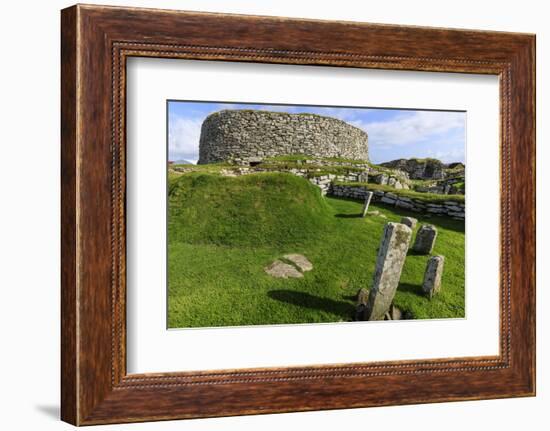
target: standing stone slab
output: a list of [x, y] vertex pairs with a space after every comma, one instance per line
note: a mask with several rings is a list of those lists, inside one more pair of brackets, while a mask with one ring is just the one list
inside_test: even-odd
[[414, 245], [413, 250], [420, 254], [430, 254], [433, 250], [433, 249], [437, 235], [437, 230], [435, 226], [431, 225], [423, 225], [417, 233]]
[[382, 237], [377, 258], [373, 284], [365, 311], [364, 320], [383, 320], [385, 315], [389, 310], [399, 283], [400, 277], [407, 253], [412, 233], [411, 229], [407, 226], [403, 224], [395, 223], [386, 223]]
[[424, 277], [422, 288], [424, 293], [428, 295], [431, 298], [440, 291], [441, 287], [441, 280], [443, 271], [444, 263], [444, 256], [432, 256], [428, 261], [425, 272]]
[[366, 194], [365, 201], [362, 214], [362, 217], [365, 217], [368, 211], [369, 206], [372, 198], [373, 196], [373, 192], [371, 191], [367, 191]]
[[418, 220], [416, 218], [410, 217], [404, 217], [401, 219], [401, 223], [406, 225], [412, 229], [410, 230], [414, 230]]

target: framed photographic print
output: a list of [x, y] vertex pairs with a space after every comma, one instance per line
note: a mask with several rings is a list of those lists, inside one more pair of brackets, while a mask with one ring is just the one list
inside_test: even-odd
[[526, 396], [535, 394], [535, 125], [534, 35], [157, 10], [78, 5], [62, 12], [62, 420], [80, 425]]

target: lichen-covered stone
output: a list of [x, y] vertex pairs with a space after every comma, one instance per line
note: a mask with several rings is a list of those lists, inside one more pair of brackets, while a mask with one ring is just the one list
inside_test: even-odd
[[432, 253], [435, 243], [437, 236], [437, 230], [435, 226], [431, 225], [422, 225], [420, 229], [418, 230], [413, 248], [414, 251], [420, 254], [428, 254]]
[[428, 260], [425, 272], [424, 277], [422, 288], [424, 293], [431, 298], [441, 290], [441, 281], [443, 272], [444, 264], [444, 256], [433, 256]]
[[364, 320], [383, 320], [385, 315], [389, 310], [396, 292], [408, 249], [412, 233], [411, 229], [407, 225], [396, 223], [386, 223], [382, 237], [377, 258], [372, 290], [371, 289], [364, 315]]
[[406, 225], [412, 229], [413, 231], [418, 221], [416, 218], [410, 217], [402, 217], [401, 222], [401, 223]]
[[339, 119], [306, 113], [296, 114], [255, 110], [222, 110], [208, 116], [202, 124], [199, 146], [199, 164], [210, 163], [238, 159], [250, 162], [273, 156], [295, 154], [304, 154], [309, 156], [326, 158], [334, 157], [368, 161], [368, 136], [366, 132]]

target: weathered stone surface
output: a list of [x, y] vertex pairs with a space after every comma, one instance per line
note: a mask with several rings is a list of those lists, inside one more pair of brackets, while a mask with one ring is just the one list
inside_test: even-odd
[[415, 206], [411, 203], [398, 199], [395, 204], [397, 208], [398, 207], [412, 210], [414, 207]]
[[415, 244], [414, 242], [413, 250], [421, 254], [430, 254], [433, 250], [437, 236], [437, 230], [435, 226], [431, 225], [423, 225], [418, 231], [416, 235]]
[[445, 178], [446, 174], [445, 170], [446, 166], [441, 161], [434, 159], [399, 159], [380, 164], [385, 167], [401, 170], [407, 172], [412, 179], [432, 179], [437, 180]]
[[401, 310], [394, 305], [392, 304], [388, 310], [384, 315], [384, 320], [402, 320], [403, 318], [403, 314]]
[[366, 305], [368, 301], [369, 291], [369, 290], [365, 288], [362, 288], [358, 291], [357, 296], [357, 303], [358, 305], [362, 304]]
[[374, 193], [372, 191], [368, 191], [365, 198], [365, 201], [362, 213], [362, 217], [365, 217], [368, 211], [369, 206]]
[[239, 159], [245, 162], [279, 155], [300, 154], [325, 158], [332, 157], [347, 158], [357, 160], [368, 160], [368, 136], [366, 132], [339, 119], [306, 113], [295, 114], [254, 110], [222, 110], [209, 115], [202, 124], [199, 146], [199, 164]]
[[392, 205], [396, 203], [396, 200], [388, 197], [384, 196], [381, 200], [382, 203], [386, 203], [387, 204]]
[[424, 293], [431, 298], [440, 291], [441, 287], [441, 282], [444, 265], [444, 256], [434, 256], [429, 259], [426, 268], [422, 288]]
[[399, 308], [392, 304], [390, 308], [390, 315], [392, 320], [401, 320], [402, 318], [403, 313], [402, 312]]
[[270, 275], [277, 278], [299, 278], [304, 277], [302, 273], [292, 265], [285, 263], [280, 260], [275, 260], [273, 263], [264, 268], [265, 272]]
[[401, 219], [401, 223], [407, 225], [413, 231], [418, 221], [416, 218], [410, 217], [404, 217]]
[[357, 293], [356, 297], [357, 301], [354, 319], [356, 321], [364, 321], [365, 312], [368, 300], [369, 290], [365, 288], [361, 288]]
[[388, 175], [383, 173], [381, 174], [380, 174], [375, 177], [374, 178], [374, 182], [381, 185], [387, 185], [388, 183]]
[[411, 229], [407, 225], [396, 223], [386, 223], [382, 237], [377, 258], [373, 284], [365, 311], [364, 320], [383, 320], [391, 305], [397, 289], [403, 266], [407, 253], [412, 233]]
[[311, 262], [304, 256], [300, 254], [287, 254], [283, 256], [283, 258], [293, 263], [301, 272], [305, 272], [309, 271], [313, 269], [313, 266]]

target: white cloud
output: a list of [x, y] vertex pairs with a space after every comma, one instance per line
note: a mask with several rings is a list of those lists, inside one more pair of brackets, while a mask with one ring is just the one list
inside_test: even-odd
[[429, 151], [427, 156], [438, 159], [445, 163], [449, 163], [459, 161], [465, 161], [465, 153], [464, 148], [454, 148], [456, 149], [451, 149], [447, 151], [443, 150]]
[[369, 136], [369, 145], [381, 148], [387, 148], [421, 143], [430, 141], [439, 136], [447, 134], [453, 130], [465, 127], [465, 113], [454, 112], [416, 111], [401, 114], [388, 121], [371, 122], [359, 121], [351, 121], [351, 124], [361, 128], [367, 132]]
[[169, 147], [169, 156], [170, 160], [185, 159], [192, 161], [198, 159], [200, 134], [203, 118], [190, 118], [174, 116], [169, 117], [169, 135], [168, 139]]

